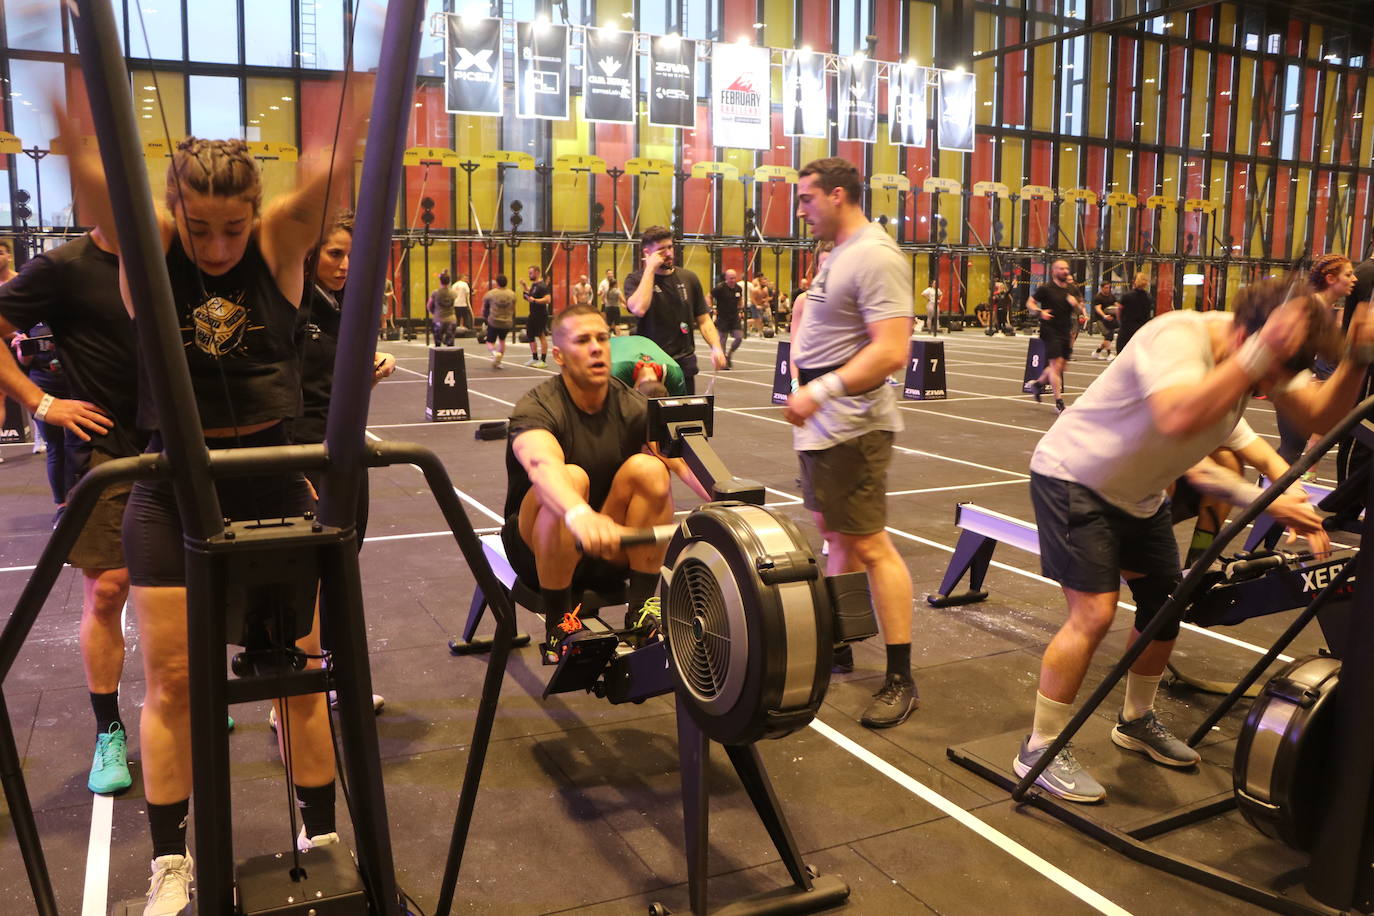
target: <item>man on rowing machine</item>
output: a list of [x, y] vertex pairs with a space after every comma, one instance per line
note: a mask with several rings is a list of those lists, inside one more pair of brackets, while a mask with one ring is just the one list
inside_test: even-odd
[[[1328, 383], [1314, 386], [1302, 371], [1318, 354], [1337, 355], [1340, 341], [1330, 313], [1304, 291], [1291, 299], [1286, 282], [1273, 279], [1240, 291], [1234, 313], [1173, 312], [1150, 323], [1041, 440], [1031, 460], [1031, 494], [1038, 526], [1043, 574], [1062, 584], [1069, 617], [1044, 652], [1033, 726], [1012, 766], [1023, 777], [1065, 727], [1091, 658], [1114, 619], [1122, 577], [1135, 601], [1137, 635], [1164, 604], [1179, 579], [1180, 565], [1164, 488], [1186, 473], [1192, 486], [1241, 506], [1260, 495], [1257, 488], [1205, 457], [1229, 438], [1256, 388], [1303, 422], [1308, 432], [1329, 429], [1353, 404], [1374, 343], [1374, 327], [1363, 305], [1346, 336], [1346, 357]], [[1158, 635], [1127, 674], [1124, 708], [1112, 733], [1113, 742], [1169, 766], [1188, 767], [1197, 761], [1196, 753], [1167, 730], [1154, 714], [1154, 695], [1179, 630], [1176, 623]], [[1037, 778], [1037, 783], [1055, 796], [1082, 803], [1100, 800], [1106, 792], [1064, 747]], [[1318, 517], [1301, 492], [1282, 495], [1269, 506], [1270, 514], [1307, 539], [1316, 553], [1330, 549]]]
[[554, 319], [552, 355], [561, 372], [523, 395], [510, 416], [507, 458], [508, 487], [502, 536], [509, 560], [520, 579], [541, 595], [545, 612], [544, 661], [555, 664], [563, 638], [578, 627], [571, 617], [574, 581], [628, 580], [627, 628], [636, 627], [647, 602], [654, 596], [666, 543], [622, 548], [619, 542], [625, 528], [642, 528], [669, 523], [674, 512], [670, 471], [708, 501], [710, 496], [681, 459], [663, 458], [647, 443], [647, 400], [611, 375], [610, 334], [603, 316], [593, 307], [580, 305], [567, 308]]

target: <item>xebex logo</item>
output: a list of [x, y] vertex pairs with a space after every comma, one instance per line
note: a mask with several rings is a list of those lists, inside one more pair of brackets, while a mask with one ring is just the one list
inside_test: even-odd
[[[1333, 564], [1301, 572], [1303, 592], [1315, 592], [1327, 586], [1338, 574], [1343, 565], [1337, 564]], [[1354, 577], [1352, 576], [1340, 589], [1341, 593], [1353, 593]]]

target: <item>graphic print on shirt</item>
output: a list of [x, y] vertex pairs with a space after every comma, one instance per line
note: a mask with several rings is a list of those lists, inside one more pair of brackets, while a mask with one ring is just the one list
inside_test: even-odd
[[233, 299], [220, 296], [210, 296], [191, 311], [192, 326], [179, 329], [184, 333], [192, 332], [192, 338], [184, 344], [189, 347], [192, 343], [206, 355], [218, 359], [231, 355], [240, 348], [246, 331], [261, 330], [263, 326], [250, 326], [248, 310], [242, 305], [242, 293]]

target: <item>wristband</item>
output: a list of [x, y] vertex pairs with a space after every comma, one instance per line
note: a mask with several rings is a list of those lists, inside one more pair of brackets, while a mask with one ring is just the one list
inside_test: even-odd
[[835, 372], [829, 372], [812, 381], [805, 386], [806, 391], [818, 405], [822, 405], [834, 398], [846, 395], [846, 391], [843, 382]]
[[591, 506], [585, 502], [576, 505], [567, 510], [564, 515], [565, 526], [570, 528], [574, 520], [584, 514], [592, 512]]
[[799, 383], [797, 378], [793, 377], [790, 380], [790, 386], [789, 391], [792, 393], [796, 393], [799, 388]]
[[1235, 358], [1242, 370], [1251, 380], [1257, 380], [1263, 377], [1269, 370], [1273, 364], [1275, 358], [1272, 350], [1257, 334], [1247, 338], [1237, 352]]
[[34, 413], [35, 418], [40, 422], [44, 422], [48, 411], [56, 399], [51, 395], [45, 393]]

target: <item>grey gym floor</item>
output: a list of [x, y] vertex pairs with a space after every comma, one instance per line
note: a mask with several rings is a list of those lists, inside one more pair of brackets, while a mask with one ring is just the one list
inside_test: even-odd
[[[814, 726], [760, 748], [807, 862], [850, 883], [849, 913], [1234, 913], [1254, 911], [1246, 904], [1133, 863], [1031, 809], [946, 759], [946, 747], [1027, 729], [1041, 651], [1065, 615], [1060, 592], [1039, 575], [1037, 558], [1005, 546], [997, 551], [986, 604], [936, 611], [923, 598], [937, 587], [958, 534], [952, 523], [955, 502], [966, 501], [1030, 520], [1026, 465], [1039, 436], [1056, 420], [1053, 406], [1019, 394], [1027, 338], [986, 337], [977, 331], [942, 336], [948, 361], [949, 400], [902, 405], [906, 424], [890, 474], [890, 529], [915, 581], [913, 662], [923, 705], [904, 726], [881, 732], [863, 729], [857, 720], [883, 673], [881, 642], [859, 645], [855, 673], [835, 679]], [[687, 912], [674, 716], [669, 697], [621, 707], [575, 693], [539, 701], [547, 673], [527, 648], [515, 653], [507, 677], [454, 909], [469, 913], [642, 912], [654, 900]], [[373, 472], [370, 538], [362, 559], [374, 682], [387, 704], [378, 720], [399, 882], [428, 911], [436, 898], [485, 661], [450, 656], [445, 643], [464, 621], [473, 583], [417, 471], [405, 467]], [[99, 914], [146, 891], [149, 851], [140, 780], [110, 806], [85, 789], [94, 731], [77, 648], [80, 580], [67, 569], [4, 688], [61, 910]], [[770, 498], [815, 540], [815, 529], [799, 502], [790, 429], [769, 402], [776, 341], [751, 338], [718, 379], [714, 445], [734, 473], [766, 483]], [[373, 395], [371, 436], [423, 443], [442, 456], [479, 529], [496, 525], [505, 490], [502, 443], [474, 441], [472, 423], [424, 423], [424, 342], [394, 342], [401, 369]], [[233, 737], [235, 851], [239, 858], [288, 848], [287, 797], [265, 708], [238, 707]], [[714, 906], [787, 880], [722, 751], [715, 749], [711, 774], [711, 898]], [[1079, 741], [1080, 756], [1113, 794], [1094, 814], [1114, 824], [1221, 789], [1217, 770], [1176, 774], [1115, 748], [1106, 737], [1120, 697], [1108, 702]], [[0, 450], [0, 592], [6, 614], [46, 540], [52, 513], [40, 455], [9, 445]], [[1231, 815], [1174, 833], [1160, 844], [1204, 861], [1264, 879], [1301, 862]], [[1288, 621], [1281, 614], [1230, 629], [1219, 638], [1185, 631], [1176, 654], [1179, 667], [1212, 678], [1236, 679]], [[512, 347], [504, 369], [492, 371], [483, 348], [463, 340], [475, 418], [501, 419], [524, 391], [550, 373], [521, 366], [526, 348]], [[32, 909], [27, 881], [7, 817], [0, 839], [0, 898], [9, 914]], [[131, 620], [121, 708], [132, 728], [131, 760], [139, 756], [137, 720], [144, 682]], [[1200, 721], [1214, 698], [1165, 689], [1159, 706], [1181, 732]], [[1107, 365], [1090, 357], [1098, 338], [1083, 336], [1068, 371], [1068, 403]], [[1226, 765], [1244, 705], [1220, 725], [1205, 759]], [[1095, 683], [1122, 647], [1132, 616], [1125, 609], [1089, 677]], [[1256, 400], [1247, 415], [1259, 433], [1276, 438], [1272, 407]], [[1289, 654], [1315, 652], [1320, 636], [1308, 632]], [[538, 628], [534, 617], [522, 611], [521, 628]], [[680, 487], [680, 508], [694, 504]]]

